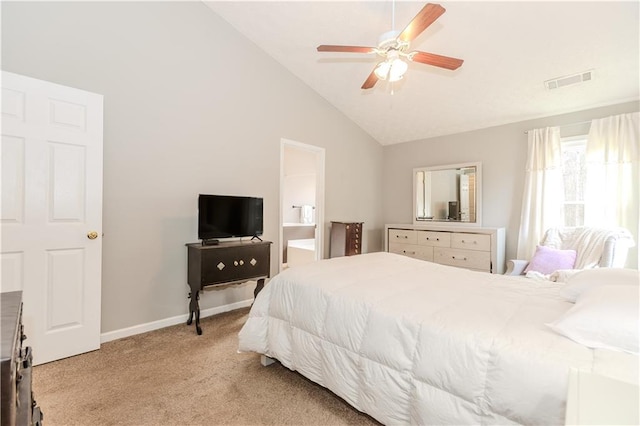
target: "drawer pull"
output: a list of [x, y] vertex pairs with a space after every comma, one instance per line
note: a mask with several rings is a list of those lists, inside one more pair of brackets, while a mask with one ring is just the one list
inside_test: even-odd
[[461, 260], [466, 261], [467, 259], [466, 257], [458, 258], [455, 257], [457, 256], [452, 256], [452, 259], [457, 260]]
[[[477, 244], [477, 241], [475, 240], [471, 242], [473, 244]], [[462, 242], [464, 245], [465, 241], [466, 240], [461, 240], [461, 244]]]
[[234, 266], [238, 266], [239, 265], [238, 261], [234, 261]]
[[[426, 240], [429, 241], [431, 240], [430, 237], [426, 237]], [[437, 241], [439, 241], [439, 238], [434, 239]]]
[[409, 252], [405, 250], [403, 250], [403, 253], [406, 254], [415, 255], [416, 253], [415, 251]]
[[396, 235], [396, 238], [401, 238], [408, 239], [408, 236], [406, 235]]

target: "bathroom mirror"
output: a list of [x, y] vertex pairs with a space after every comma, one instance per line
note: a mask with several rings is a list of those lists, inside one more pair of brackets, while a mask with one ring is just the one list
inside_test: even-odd
[[481, 162], [419, 168], [413, 169], [413, 185], [414, 189], [413, 208], [414, 224], [440, 223], [444, 222], [465, 225], [481, 226], [482, 199], [481, 194], [482, 183]]

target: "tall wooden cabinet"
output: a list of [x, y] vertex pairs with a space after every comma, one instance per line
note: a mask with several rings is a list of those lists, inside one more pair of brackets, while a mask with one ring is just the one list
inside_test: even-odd
[[355, 255], [362, 253], [362, 228], [363, 222], [335, 222], [331, 221], [330, 242], [330, 258]]

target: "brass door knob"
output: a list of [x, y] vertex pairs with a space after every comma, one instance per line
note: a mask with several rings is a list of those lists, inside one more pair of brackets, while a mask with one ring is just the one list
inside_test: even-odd
[[87, 234], [87, 237], [92, 240], [97, 238], [98, 237], [98, 233], [96, 231], [92, 231]]

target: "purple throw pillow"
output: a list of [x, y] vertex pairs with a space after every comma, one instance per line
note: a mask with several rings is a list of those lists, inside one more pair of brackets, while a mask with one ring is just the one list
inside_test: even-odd
[[537, 246], [535, 254], [527, 266], [524, 272], [535, 271], [547, 275], [562, 269], [573, 269], [576, 259], [577, 254], [575, 250], [561, 250], [543, 246]]

